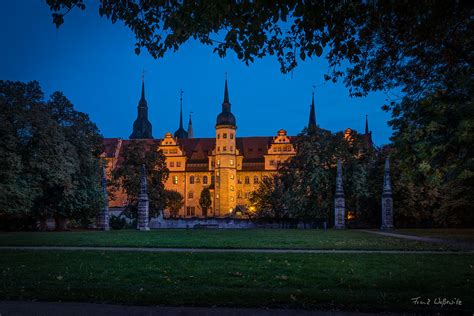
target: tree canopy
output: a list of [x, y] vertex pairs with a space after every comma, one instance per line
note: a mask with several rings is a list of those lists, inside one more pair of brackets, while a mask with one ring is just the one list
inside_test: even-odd
[[65, 228], [66, 219], [80, 220], [85, 224], [95, 216], [103, 203], [100, 187], [100, 179], [99, 156], [101, 152], [102, 138], [95, 124], [91, 122], [86, 114], [76, 111], [70, 101], [60, 92], [54, 92], [49, 100], [45, 102], [39, 83], [35, 81], [27, 83], [6, 81], [0, 81], [0, 165], [0, 221], [12, 223], [9, 228], [22, 228], [23, 224], [35, 229], [37, 220], [44, 224], [45, 220], [52, 217], [56, 219], [57, 228]]
[[[191, 38], [211, 47], [221, 58], [231, 51], [235, 52], [238, 58], [247, 64], [252, 63], [255, 59], [270, 55], [276, 56], [285, 74], [295, 68], [300, 60], [324, 56], [328, 59], [327, 80], [336, 80], [342, 76], [352, 95], [360, 96], [376, 90], [400, 89], [411, 98], [421, 98], [442, 87], [451, 87], [459, 75], [472, 74], [474, 28], [472, 17], [474, 13], [472, 1], [453, 0], [423, 1], [299, 1], [292, 0], [268, 1], [236, 1], [224, 0], [178, 1], [125, 0], [121, 1], [100, 1], [99, 14], [115, 23], [121, 20], [136, 36], [135, 50], [137, 54], [144, 48], [155, 58], [159, 58], [169, 51], [175, 51]], [[47, 0], [56, 26], [61, 26], [67, 13], [76, 8], [83, 10], [87, 8], [83, 0]]]

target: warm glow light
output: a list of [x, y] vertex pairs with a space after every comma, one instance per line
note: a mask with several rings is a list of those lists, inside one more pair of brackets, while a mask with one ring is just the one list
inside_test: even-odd
[[255, 207], [254, 206], [250, 206], [249, 209], [249, 211], [254, 212], [255, 211]]
[[351, 211], [348, 211], [347, 215], [347, 219], [350, 220], [355, 218], [355, 213]]
[[233, 209], [231, 207], [229, 210], [229, 213], [232, 213]]

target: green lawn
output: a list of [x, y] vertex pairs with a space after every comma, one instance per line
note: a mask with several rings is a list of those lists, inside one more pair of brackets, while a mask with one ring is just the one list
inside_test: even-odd
[[440, 238], [460, 242], [467, 242], [474, 243], [474, 229], [398, 229], [394, 232], [400, 233], [419, 236], [428, 237]]
[[153, 230], [149, 232], [140, 232], [133, 230], [128, 230], [104, 232], [98, 231], [66, 232], [32, 232], [0, 233], [0, 246], [113, 246], [144, 247], [181, 247], [204, 248], [270, 248], [293, 249], [365, 249], [436, 250], [454, 249], [453, 246], [412, 241], [366, 233], [361, 231], [353, 230], [338, 231], [332, 230], [261, 229], [229, 230], [168, 229], [170, 230]]
[[[74, 301], [176, 306], [221, 306], [330, 309], [373, 311], [452, 311], [456, 308], [463, 311], [471, 311], [474, 307], [474, 269], [474, 256], [466, 254], [262, 254], [248, 253], [147, 253], [84, 251], [13, 251], [1, 250], [0, 255], [0, 300], [23, 300]], [[459, 298], [463, 304], [459, 307], [434, 305], [426, 306], [414, 306], [410, 298], [419, 297], [433, 300], [438, 297], [451, 299]]]

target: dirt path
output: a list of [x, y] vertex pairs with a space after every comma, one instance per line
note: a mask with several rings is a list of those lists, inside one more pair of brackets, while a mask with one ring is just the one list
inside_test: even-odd
[[322, 316], [361, 316], [378, 315], [366, 313], [335, 311], [312, 311], [281, 309], [249, 309], [245, 308], [201, 307], [173, 307], [151, 306], [128, 306], [103, 304], [81, 303], [41, 302], [0, 301], [0, 315], [5, 316], [13, 315], [32, 316], [58, 316], [69, 315], [80, 316], [91, 315], [95, 316], [104, 315], [123, 316], [127, 315], [136, 316], [195, 316], [240, 316], [244, 315], [257, 316], [281, 316], [285, 315], [294, 316], [307, 316], [311, 315]]
[[343, 250], [293, 249], [237, 249], [215, 248], [160, 248], [128, 247], [99, 247], [77, 246], [0, 246], [0, 250], [22, 250], [55, 251], [103, 251], [126, 252], [151, 252], [155, 253], [164, 252], [184, 252], [207, 253], [299, 253], [322, 254], [378, 254], [474, 254], [474, 251], [442, 251], [420, 250]]
[[474, 249], [474, 245], [470, 243], [457, 241], [446, 239], [430, 237], [418, 236], [399, 233], [383, 231], [367, 230], [360, 230], [367, 233], [380, 235], [390, 237], [398, 238], [415, 241], [431, 243], [437, 243], [451, 245], [473, 250]]

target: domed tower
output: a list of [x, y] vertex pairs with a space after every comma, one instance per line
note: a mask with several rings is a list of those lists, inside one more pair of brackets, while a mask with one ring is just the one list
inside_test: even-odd
[[237, 174], [236, 163], [237, 159], [236, 138], [236, 129], [237, 129], [235, 116], [231, 113], [231, 106], [229, 98], [227, 79], [225, 81], [224, 100], [222, 104], [222, 112], [217, 116], [216, 125], [216, 136], [215, 159], [216, 193], [215, 200], [216, 216], [227, 216], [232, 213], [236, 206], [236, 194]]

